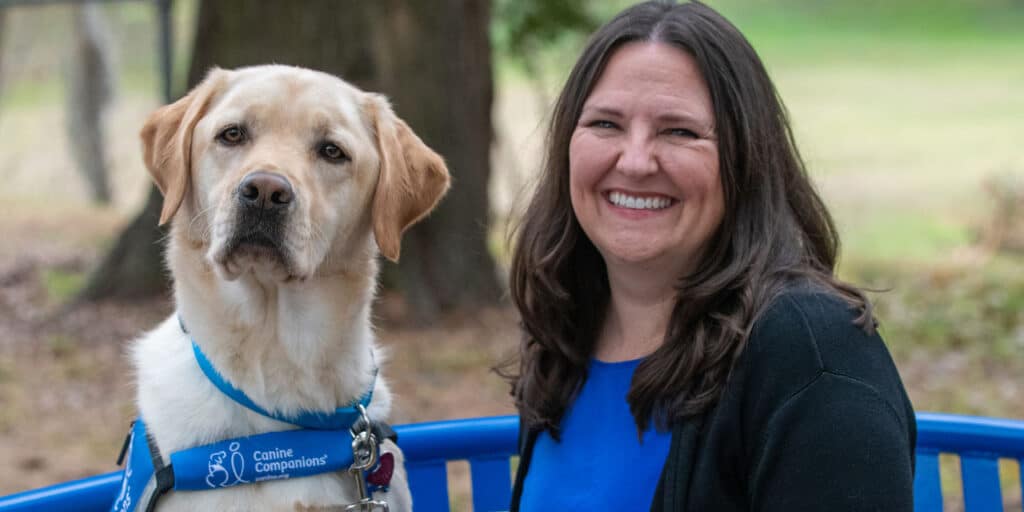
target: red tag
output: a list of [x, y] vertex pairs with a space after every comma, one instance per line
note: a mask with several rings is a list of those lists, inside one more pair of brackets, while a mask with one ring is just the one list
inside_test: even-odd
[[367, 476], [366, 481], [371, 484], [382, 487], [388, 486], [392, 477], [394, 469], [394, 457], [391, 452], [381, 454], [379, 462], [376, 468]]

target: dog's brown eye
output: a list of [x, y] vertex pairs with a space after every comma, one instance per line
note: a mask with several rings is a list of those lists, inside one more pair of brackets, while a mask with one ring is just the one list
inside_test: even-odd
[[245, 132], [240, 126], [232, 125], [222, 130], [217, 136], [217, 140], [226, 145], [237, 145], [245, 142], [246, 138]]
[[319, 153], [324, 159], [334, 162], [339, 162], [347, 160], [348, 158], [344, 151], [336, 145], [331, 143], [325, 143], [320, 146]]

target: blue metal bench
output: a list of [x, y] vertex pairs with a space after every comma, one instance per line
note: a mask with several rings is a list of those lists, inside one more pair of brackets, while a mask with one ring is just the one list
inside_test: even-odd
[[[473, 508], [477, 511], [506, 510], [510, 498], [511, 474], [510, 457], [516, 450], [518, 420], [514, 415], [405, 425], [396, 427], [407, 461], [407, 467], [417, 512], [447, 511], [449, 507], [447, 461], [469, 460]], [[1024, 469], [1024, 421], [929, 413], [920, 413], [918, 418], [917, 474], [914, 486], [916, 512], [942, 512], [943, 502], [938, 456], [941, 452], [960, 456], [964, 501], [967, 512], [998, 511], [1003, 509], [998, 464], [1000, 458], [1014, 459]], [[0, 498], [0, 512], [66, 510], [106, 512], [120, 485], [120, 471]]]
[[1020, 481], [1018, 490], [1024, 490], [1024, 421], [920, 412], [917, 416], [918, 433], [914, 490], [916, 512], [940, 512], [944, 509], [939, 466], [939, 453], [959, 455], [964, 504], [966, 512], [1003, 511], [1003, 499], [1000, 484], [999, 459], [1016, 459]]

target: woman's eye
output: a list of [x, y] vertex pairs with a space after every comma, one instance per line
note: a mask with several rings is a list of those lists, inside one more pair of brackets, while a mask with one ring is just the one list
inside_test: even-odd
[[334, 162], [339, 162], [348, 160], [348, 157], [342, 149], [333, 143], [323, 143], [320, 147], [318, 152], [320, 156], [329, 161]]
[[694, 131], [688, 129], [682, 128], [671, 128], [666, 132], [674, 136], [690, 138], [700, 138]]
[[244, 129], [236, 125], [232, 125], [221, 130], [217, 136], [218, 141], [226, 145], [232, 146], [241, 144], [245, 142], [247, 137]]
[[617, 127], [613, 122], [605, 120], [597, 120], [589, 122], [588, 126], [590, 127], [604, 129], [613, 129]]

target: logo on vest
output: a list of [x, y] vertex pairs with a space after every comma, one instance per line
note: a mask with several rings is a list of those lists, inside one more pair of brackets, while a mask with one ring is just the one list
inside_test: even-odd
[[290, 471], [297, 470], [301, 474], [310, 474], [310, 470], [328, 465], [328, 456], [325, 452], [323, 455], [310, 457], [296, 454], [294, 449], [273, 448], [268, 450], [255, 450], [252, 457], [255, 462], [254, 469], [257, 475], [255, 481], [274, 479], [284, 479], [292, 477]]
[[226, 487], [249, 482], [242, 478], [245, 467], [245, 460], [243, 455], [239, 451], [240, 446], [238, 442], [234, 442], [229, 445], [231, 474], [225, 465], [225, 461], [228, 457], [228, 453], [222, 450], [211, 454], [208, 461], [208, 474], [206, 478], [207, 485], [211, 488]]
[[254, 449], [250, 454], [247, 450], [244, 454], [238, 441], [228, 445], [228, 450], [221, 450], [209, 454], [205, 482], [209, 488], [218, 488], [229, 487], [240, 484], [267, 480], [292, 478], [293, 474], [303, 476], [318, 473], [315, 469], [327, 466], [329, 457], [327, 453], [317, 456], [297, 454], [295, 448], [282, 448], [278, 447]]
[[122, 479], [122, 485], [118, 496], [118, 500], [114, 506], [114, 510], [118, 512], [126, 512], [132, 510], [132, 505], [130, 480], [133, 474], [132, 467], [128, 466]]

